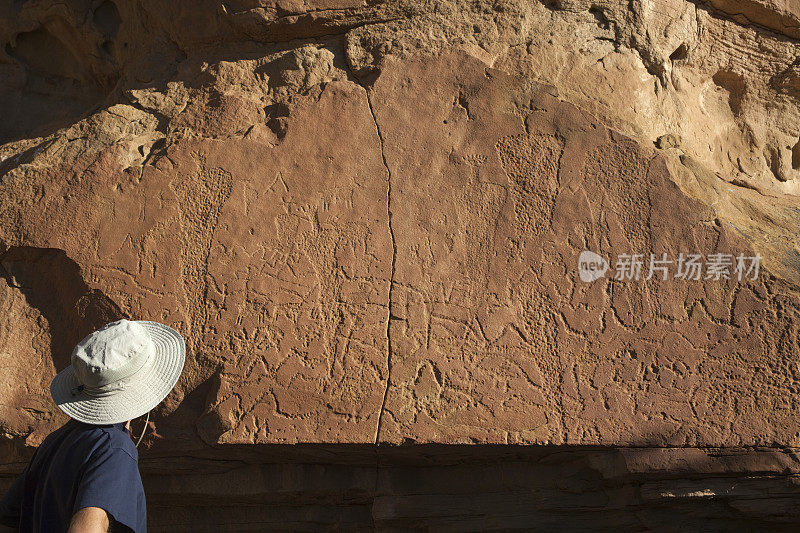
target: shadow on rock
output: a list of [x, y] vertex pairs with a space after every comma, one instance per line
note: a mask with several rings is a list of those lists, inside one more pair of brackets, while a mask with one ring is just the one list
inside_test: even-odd
[[24, 247], [12, 247], [0, 257], [0, 274], [9, 285], [21, 291], [30, 305], [38, 310], [47, 322], [51, 338], [52, 355], [57, 372], [70, 364], [71, 350], [83, 337], [107, 323], [126, 317], [114, 302], [99, 290], [89, 288], [83, 279], [79, 266], [67, 256], [63, 250], [48, 248]]

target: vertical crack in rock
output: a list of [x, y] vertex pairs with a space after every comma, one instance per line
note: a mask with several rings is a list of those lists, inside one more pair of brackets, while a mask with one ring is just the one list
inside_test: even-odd
[[391, 171], [386, 158], [384, 147], [384, 141], [382, 133], [374, 111], [371, 98], [369, 94], [369, 90], [365, 89], [367, 92], [367, 100], [369, 107], [376, 129], [380, 144], [382, 160], [387, 173], [387, 220], [389, 232], [392, 243], [392, 251], [391, 270], [389, 278], [387, 315], [386, 324], [387, 350], [387, 370], [386, 385], [379, 413], [375, 436], [375, 444], [379, 444], [380, 432], [390, 384], [392, 364], [391, 358], [392, 352], [392, 345], [390, 332], [392, 315], [392, 293], [395, 273], [395, 269], [397, 253], [397, 247], [392, 224], [391, 195]]

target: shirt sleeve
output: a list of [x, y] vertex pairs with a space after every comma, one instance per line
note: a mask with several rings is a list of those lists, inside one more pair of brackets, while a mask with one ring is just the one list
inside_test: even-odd
[[137, 461], [125, 449], [108, 447], [96, 451], [89, 460], [80, 482], [75, 499], [73, 514], [82, 508], [95, 507], [104, 509], [112, 519], [137, 533], [142, 530], [142, 517], [144, 512], [144, 494]]
[[0, 524], [14, 528], [18, 528], [20, 522], [22, 501], [24, 489], [25, 479], [29, 470], [30, 464], [28, 464], [20, 475], [16, 479], [0, 502]]

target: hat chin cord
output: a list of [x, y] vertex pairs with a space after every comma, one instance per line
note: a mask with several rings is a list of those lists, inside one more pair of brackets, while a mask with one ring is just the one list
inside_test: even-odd
[[148, 423], [149, 421], [149, 414], [150, 412], [148, 410], [146, 417], [146, 418], [142, 432], [140, 436], [136, 442], [135, 447], [136, 445], [137, 449], [142, 440], [146, 432]]

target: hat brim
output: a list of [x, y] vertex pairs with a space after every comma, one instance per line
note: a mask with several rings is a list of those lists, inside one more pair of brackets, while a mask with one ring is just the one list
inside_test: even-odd
[[166, 397], [176, 384], [184, 367], [186, 350], [183, 338], [177, 331], [163, 324], [149, 321], [135, 321], [148, 330], [155, 346], [155, 362], [123, 390], [111, 395], [99, 398], [91, 396], [84, 392], [75, 391], [79, 384], [71, 366], [58, 373], [51, 383], [50, 390], [53, 400], [62, 411], [73, 419], [90, 424], [98, 425], [125, 422], [143, 415], [153, 409]]

